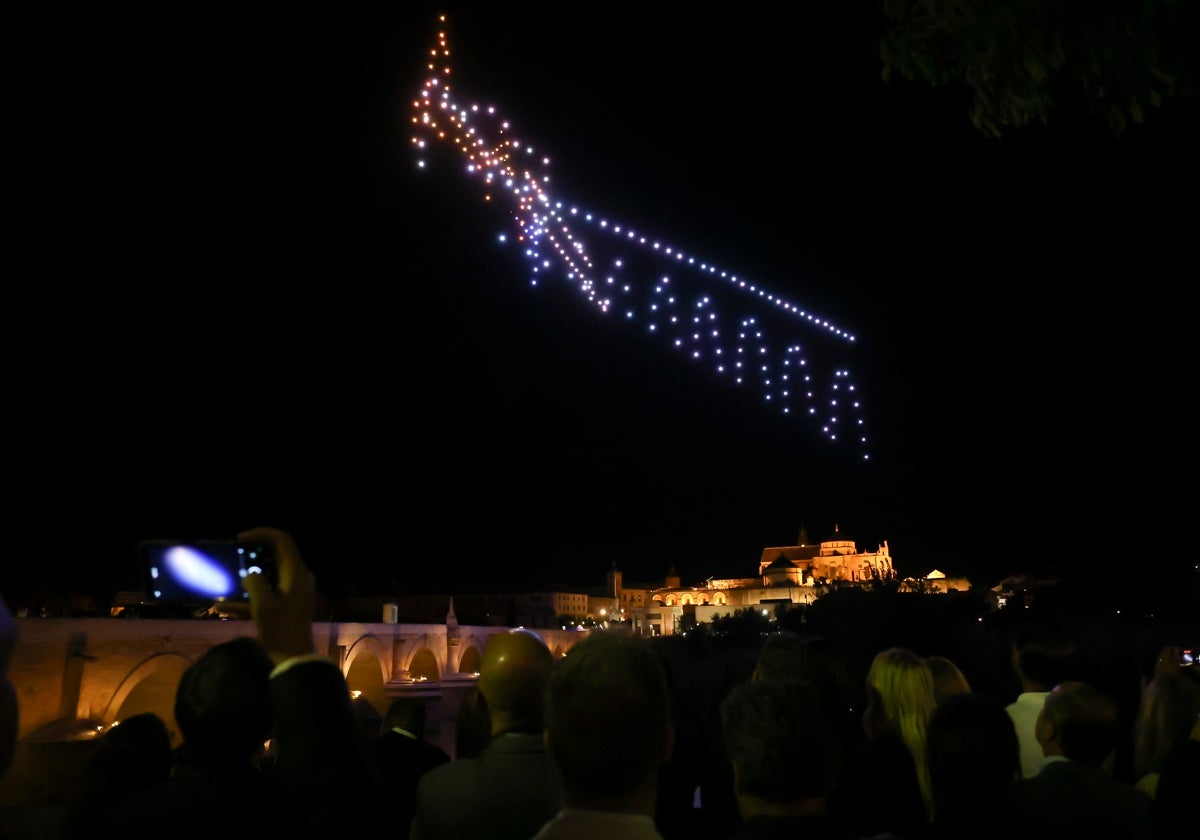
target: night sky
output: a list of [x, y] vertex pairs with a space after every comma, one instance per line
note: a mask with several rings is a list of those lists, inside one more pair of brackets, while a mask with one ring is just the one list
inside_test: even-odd
[[[1078, 115], [990, 140], [970, 125], [964, 91], [880, 78], [878, 9], [747, 3], [467, 4], [461, 12], [428, 3], [61, 3], [30, 3], [5, 13], [3, 64], [7, 410], [10, 543], [1, 580], [11, 602], [39, 589], [109, 591], [137, 587], [139, 538], [226, 536], [260, 523], [290, 529], [326, 593], [470, 592], [503, 584], [599, 583], [614, 560], [632, 581], [659, 580], [673, 564], [685, 582], [754, 573], [761, 548], [840, 530], [868, 551], [886, 539], [902, 575], [939, 570], [991, 583], [1012, 572], [1127, 574], [1151, 548], [1163, 564], [1193, 563], [1185, 517], [1196, 460], [1190, 418], [1198, 141], [1195, 103], [1172, 102], [1118, 139]], [[861, 388], [871, 460], [680, 357], [548, 277], [534, 289], [509, 216], [448, 154], [418, 171], [409, 117], [442, 9], [448, 12], [457, 95], [499, 108], [551, 162], [554, 192], [734, 270], [844, 326], [859, 338], [848, 355]], [[801, 326], [816, 361], [830, 356]]]

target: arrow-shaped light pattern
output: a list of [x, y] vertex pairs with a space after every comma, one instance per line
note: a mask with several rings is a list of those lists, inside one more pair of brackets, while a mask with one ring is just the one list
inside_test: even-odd
[[690, 363], [708, 365], [717, 376], [751, 390], [776, 411], [807, 418], [828, 441], [855, 443], [863, 460], [869, 460], [863, 406], [848, 368], [811, 355], [795, 335], [801, 328], [815, 335], [826, 355], [855, 345], [856, 336], [791, 301], [675, 245], [565, 201], [550, 192], [550, 159], [519, 139], [510, 122], [497, 114], [495, 106], [463, 105], [452, 93], [449, 43], [443, 14], [436, 44], [430, 51], [423, 84], [412, 104], [413, 143], [418, 153], [418, 167], [425, 168], [434, 149], [444, 146], [457, 150], [467, 175], [481, 183], [485, 202], [505, 202], [515, 226], [514, 236], [528, 262], [531, 285], [565, 281], [603, 314], [616, 316], [666, 341], [669, 347]]

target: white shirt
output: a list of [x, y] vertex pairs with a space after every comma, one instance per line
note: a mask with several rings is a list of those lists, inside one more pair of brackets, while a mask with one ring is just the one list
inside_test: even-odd
[[1044, 758], [1041, 746], [1036, 739], [1035, 730], [1038, 715], [1049, 692], [1024, 692], [1019, 695], [1015, 701], [1007, 706], [1006, 710], [1013, 721], [1019, 741], [1022, 773], [1023, 778], [1029, 778], [1037, 774], [1044, 762]]
[[532, 840], [663, 840], [651, 817], [641, 814], [563, 808], [552, 820], [546, 822]]

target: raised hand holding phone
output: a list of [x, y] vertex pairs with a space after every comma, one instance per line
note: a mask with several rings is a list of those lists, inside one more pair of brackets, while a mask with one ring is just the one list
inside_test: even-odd
[[316, 597], [314, 576], [304, 563], [293, 539], [289, 533], [276, 528], [258, 527], [239, 533], [238, 539], [245, 542], [261, 543], [270, 547], [275, 561], [276, 583], [260, 573], [248, 574], [243, 583], [249, 595], [250, 612], [258, 631], [258, 636], [277, 664], [296, 656], [314, 653], [313, 624]]
[[202, 608], [216, 604], [231, 605], [248, 601], [248, 594], [243, 585], [245, 577], [251, 573], [265, 574], [273, 581], [275, 572], [270, 547], [261, 543], [249, 543], [234, 539], [210, 539], [188, 540], [150, 539], [141, 541], [139, 548], [146, 593], [150, 604]]

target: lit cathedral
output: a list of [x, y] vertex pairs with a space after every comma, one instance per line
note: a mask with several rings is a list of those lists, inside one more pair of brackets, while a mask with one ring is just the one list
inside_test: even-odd
[[708, 622], [712, 617], [751, 607], [771, 608], [780, 603], [810, 603], [823, 592], [825, 586], [839, 584], [860, 585], [868, 581], [893, 579], [896, 575], [886, 540], [873, 552], [860, 552], [854, 541], [845, 537], [835, 525], [834, 534], [816, 545], [810, 542], [805, 529], [801, 527], [796, 545], [764, 548], [758, 564], [758, 576], [750, 578], [710, 579], [698, 586], [682, 587], [678, 575], [673, 568], [662, 585], [626, 585], [619, 570], [614, 567], [609, 573], [606, 588], [614, 600], [613, 613], [633, 622], [635, 632], [651, 635], [664, 635], [674, 633], [685, 613], [694, 614], [696, 622]]

